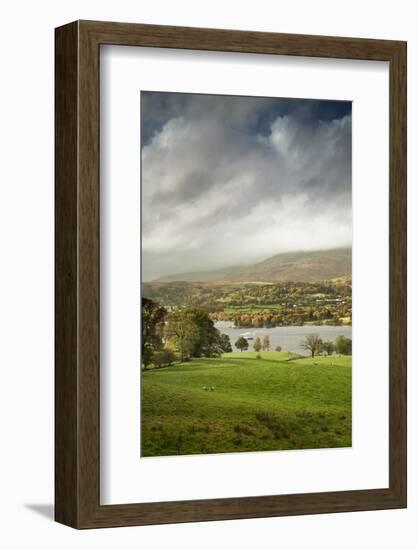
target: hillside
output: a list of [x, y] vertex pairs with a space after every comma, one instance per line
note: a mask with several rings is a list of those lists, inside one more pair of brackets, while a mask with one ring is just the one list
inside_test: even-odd
[[276, 282], [311, 282], [327, 280], [338, 278], [351, 277], [352, 264], [351, 257], [351, 248], [339, 248], [327, 250], [294, 252], [277, 254], [263, 261], [250, 266], [238, 267], [212, 271], [183, 273], [165, 276], [158, 279], [158, 282], [172, 282], [176, 281], [201, 282], [249, 282], [253, 281]]
[[350, 447], [352, 443], [351, 434], [351, 356], [302, 358], [289, 361], [289, 353], [263, 352], [260, 360], [254, 352], [225, 354], [219, 358], [201, 358], [169, 367], [142, 372], [142, 429], [141, 456], [159, 456], [301, 449]]
[[247, 266], [236, 266], [234, 267], [226, 268], [217, 270], [196, 272], [188, 272], [164, 276], [155, 280], [155, 282], [202, 282], [239, 280], [241, 279], [233, 279], [234, 273], [238, 278], [241, 271], [247, 269]]

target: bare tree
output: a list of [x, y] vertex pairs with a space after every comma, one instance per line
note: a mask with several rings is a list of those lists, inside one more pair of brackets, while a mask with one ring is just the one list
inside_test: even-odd
[[311, 334], [307, 335], [301, 343], [301, 347], [311, 353], [313, 359], [315, 355], [321, 351], [322, 347], [322, 341], [318, 334]]

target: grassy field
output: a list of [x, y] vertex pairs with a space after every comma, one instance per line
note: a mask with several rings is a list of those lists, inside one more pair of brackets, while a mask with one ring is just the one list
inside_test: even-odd
[[142, 456], [165, 456], [170, 455], [342, 447], [351, 447], [351, 357], [326, 357], [289, 359], [286, 352], [263, 352], [258, 360], [255, 352], [236, 352], [212, 359], [194, 359], [190, 362], [142, 373]]

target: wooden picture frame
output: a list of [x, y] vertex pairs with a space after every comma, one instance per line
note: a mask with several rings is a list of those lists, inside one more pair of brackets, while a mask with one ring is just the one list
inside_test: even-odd
[[[402, 508], [406, 507], [406, 42], [222, 30], [88, 21], [78, 21], [56, 28], [56, 277], [55, 464], [55, 520], [75, 528], [92, 528], [309, 514]], [[389, 488], [316, 493], [114, 505], [101, 505], [99, 493], [100, 398], [99, 311], [99, 200], [99, 66], [100, 46], [105, 44], [298, 56], [381, 61], [389, 62], [390, 99], [389, 134], [389, 359]]]

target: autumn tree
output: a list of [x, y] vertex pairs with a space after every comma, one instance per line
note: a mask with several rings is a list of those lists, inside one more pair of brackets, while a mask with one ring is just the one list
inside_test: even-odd
[[254, 351], [256, 352], [260, 352], [262, 347], [261, 342], [261, 340], [259, 336], [257, 336], [254, 341], [253, 346]]
[[270, 347], [270, 340], [269, 335], [265, 335], [262, 340], [262, 350], [265, 351], [269, 351]]
[[301, 343], [301, 347], [305, 350], [310, 352], [312, 358], [321, 351], [322, 341], [318, 334], [311, 334], [307, 335]]

